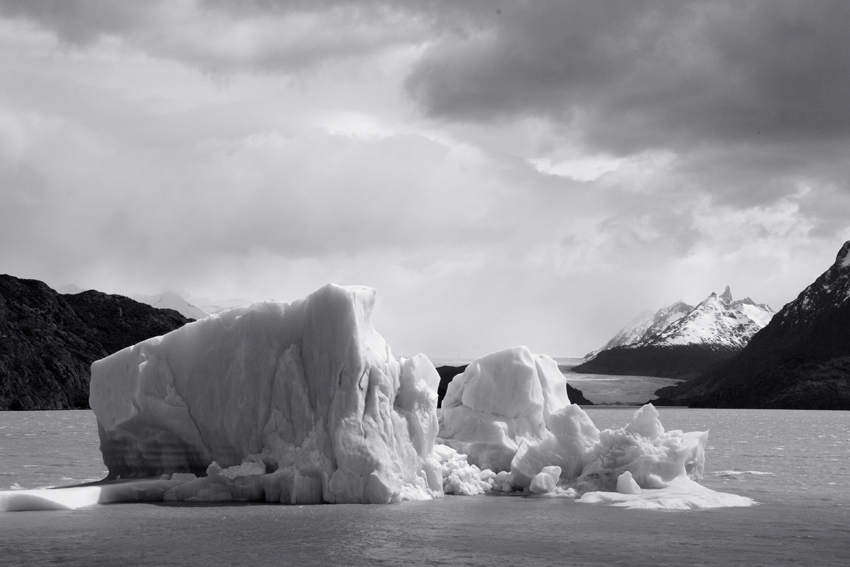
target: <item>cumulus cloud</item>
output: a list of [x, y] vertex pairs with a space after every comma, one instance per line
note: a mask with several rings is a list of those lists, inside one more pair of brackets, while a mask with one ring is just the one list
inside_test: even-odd
[[113, 2], [30, 2], [18, 0], [4, 0], [0, 5], [0, 13], [8, 17], [29, 21], [55, 34], [68, 47], [85, 47], [112, 37], [131, 47], [159, 57], [171, 58], [188, 63], [210, 74], [227, 76], [252, 71], [283, 72], [295, 73], [330, 60], [353, 59], [379, 54], [394, 45], [415, 43], [423, 39], [425, 30], [418, 18], [388, 2], [293, 2], [165, 1], [137, 2], [121, 0]]
[[404, 2], [235, 2], [29, 2], [0, 0], [0, 258], [9, 274], [126, 293], [181, 289], [197, 296], [295, 299], [330, 281], [371, 285], [380, 291], [376, 325], [400, 353], [464, 358], [519, 343], [556, 355], [582, 354], [602, 344], [638, 312], [683, 299], [693, 303], [730, 283], [734, 291], [780, 307], [821, 271], [850, 232], [848, 125], [847, 9], [843, 3], [725, 2]]

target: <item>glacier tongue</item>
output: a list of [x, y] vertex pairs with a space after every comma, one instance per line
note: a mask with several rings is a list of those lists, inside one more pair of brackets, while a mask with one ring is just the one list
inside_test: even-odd
[[329, 285], [294, 303], [263, 302], [221, 313], [188, 325], [172, 333], [137, 344], [93, 364], [90, 403], [97, 417], [103, 457], [111, 479], [190, 473], [207, 475], [165, 494], [166, 498], [186, 499], [229, 496], [283, 502], [378, 502], [428, 498], [442, 494], [441, 467], [432, 450], [437, 429], [436, 388], [439, 378], [431, 362], [424, 356], [398, 361], [369, 321], [376, 293], [370, 288]]

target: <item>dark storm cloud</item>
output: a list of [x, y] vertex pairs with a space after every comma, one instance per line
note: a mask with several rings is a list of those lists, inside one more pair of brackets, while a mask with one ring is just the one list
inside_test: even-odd
[[171, 58], [188, 63], [206, 72], [229, 74], [244, 71], [294, 71], [330, 60], [368, 56], [380, 52], [390, 46], [420, 41], [425, 37], [418, 12], [409, 13], [388, 2], [305, 2], [301, 1], [281, 2], [212, 0], [197, 2], [129, 1], [31, 2], [24, 0], [1, 0], [0, 16], [28, 20], [55, 34], [64, 43], [74, 46], [86, 46], [105, 37], [118, 37], [131, 46], [157, 56]]
[[249, 70], [280, 71], [295, 70], [326, 61], [374, 54], [394, 45], [430, 45], [407, 79], [407, 90], [429, 116], [458, 121], [487, 121], [531, 115], [553, 120], [561, 129], [581, 133], [584, 141], [601, 150], [622, 155], [660, 147], [681, 150], [712, 140], [765, 144], [844, 139], [850, 134], [850, 34], [850, 5], [841, 0], [812, 2], [754, 1], [713, 1], [663, 2], [640, 0], [602, 2], [562, 1], [524, 3], [508, 2], [388, 2], [377, 0], [304, 2], [210, 0], [194, 3], [152, 2], [38, 2], [2, 0], [0, 14], [33, 21], [72, 45], [85, 45], [105, 36], [116, 36], [149, 53], [185, 61], [205, 71], [227, 73]]
[[626, 155], [650, 147], [675, 147], [679, 150], [714, 139], [764, 143], [846, 138], [850, 132], [850, 109], [845, 101], [850, 97], [850, 4], [843, 2], [627, 2], [536, 2], [533, 10], [514, 4], [503, 5], [499, 17], [470, 21], [462, 31], [448, 30], [432, 45], [407, 81], [408, 90], [430, 116], [452, 120], [487, 121], [534, 114], [560, 122], [563, 128], [580, 128], [586, 141], [605, 151]]
[[0, 4], [0, 12], [4, 17], [23, 18], [31, 21], [55, 33], [66, 42], [81, 45], [89, 43], [104, 35], [118, 35], [147, 27], [156, 23], [156, 9], [164, 3], [154, 0], [147, 2], [101, 2], [94, 0], [84, 0], [73, 2], [56, 1], [32, 2], [25, 0], [3, 0]]

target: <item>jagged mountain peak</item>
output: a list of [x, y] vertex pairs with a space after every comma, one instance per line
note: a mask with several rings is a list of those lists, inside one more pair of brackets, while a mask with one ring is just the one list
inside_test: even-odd
[[779, 311], [762, 330], [755, 334], [744, 349], [727, 363], [672, 388], [660, 390], [657, 394], [679, 403], [695, 404], [699, 407], [742, 407], [765, 408], [829, 409], [850, 410], [850, 316], [850, 240], [842, 245], [833, 264]]
[[841, 268], [845, 268], [850, 267], [850, 240], [847, 240], [839, 251], [837, 255], [835, 265]]
[[777, 327], [788, 325], [801, 329], [808, 328], [812, 320], [850, 301], [850, 241], [846, 241], [837, 254], [835, 263], [798, 295], [796, 299], [787, 304], [777, 315]]
[[679, 377], [693, 375], [739, 352], [759, 330], [771, 320], [773, 312], [767, 305], [757, 304], [749, 298], [734, 301], [727, 285], [723, 294], [711, 293], [694, 308], [680, 301], [661, 309], [649, 319], [645, 312], [622, 329], [615, 338], [598, 351], [586, 357], [586, 362], [573, 368], [574, 372], [587, 373]]
[[737, 351], [744, 347], [753, 335], [770, 321], [774, 313], [767, 304], [758, 304], [748, 297], [735, 301], [728, 284], [721, 295], [713, 292], [695, 307], [679, 301], [658, 310], [654, 315], [646, 310], [630, 322], [602, 348], [586, 355], [585, 359], [590, 362], [601, 352], [617, 349], [665, 348], [700, 345], [715, 350]]
[[[820, 333], [827, 329], [839, 326], [832, 319], [843, 317], [850, 309], [850, 240], [843, 244], [836, 257], [835, 263], [819, 276], [794, 299], [783, 307], [775, 316], [770, 331], [762, 341], [770, 340], [776, 347], [800, 343], [801, 339], [816, 331]], [[833, 333], [825, 332], [823, 336], [804, 348], [808, 353], [824, 351], [831, 349], [836, 353], [846, 352], [847, 339], [846, 331], [842, 330]]]
[[695, 344], [710, 345], [717, 345], [734, 348], [743, 348], [754, 334], [768, 323], [773, 314], [769, 307], [756, 305], [753, 301], [733, 301], [728, 285], [721, 296], [712, 293], [688, 314], [653, 337], [647, 340], [646, 344], [657, 346], [691, 345]]

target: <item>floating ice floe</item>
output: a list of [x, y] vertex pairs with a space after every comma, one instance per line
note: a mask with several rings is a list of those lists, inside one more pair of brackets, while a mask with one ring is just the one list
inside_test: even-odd
[[503, 350], [475, 361], [450, 384], [439, 419], [435, 401], [439, 376], [426, 356], [397, 359], [370, 322], [376, 292], [368, 288], [329, 285], [294, 303], [263, 302], [226, 311], [116, 353], [93, 364], [90, 403], [96, 415], [107, 479], [95, 485], [59, 489], [0, 492], [0, 510], [73, 509], [97, 503], [147, 501], [259, 501], [298, 504], [327, 503], [384, 503], [435, 498], [444, 494], [470, 495], [492, 493], [575, 498], [580, 502], [647, 508], [688, 508], [752, 505], [751, 499], [714, 492], [697, 484], [703, 473], [707, 433], [665, 432], [652, 405], [643, 406], [624, 428], [599, 431], [581, 408], [569, 402], [565, 380], [554, 360], [521, 347]]

